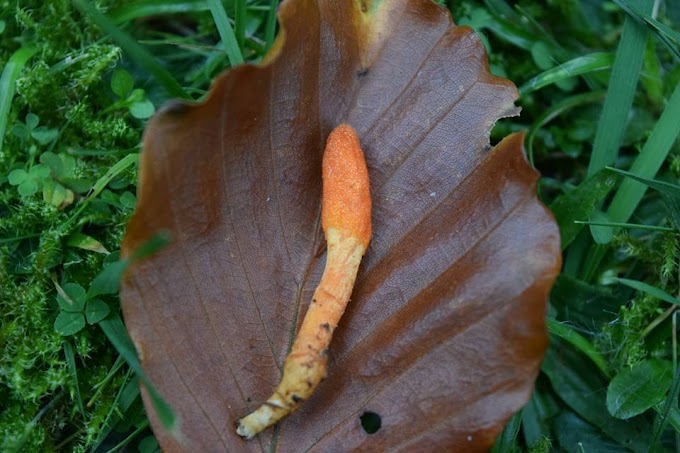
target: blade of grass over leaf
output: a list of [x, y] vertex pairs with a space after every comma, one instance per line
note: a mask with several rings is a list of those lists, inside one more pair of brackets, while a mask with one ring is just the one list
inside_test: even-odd
[[170, 240], [170, 235], [166, 232], [161, 231], [155, 234], [147, 241], [134, 251], [130, 257], [111, 263], [100, 272], [92, 281], [87, 293], [88, 300], [97, 296], [107, 294], [114, 294], [118, 292], [122, 276], [128, 266], [136, 261], [143, 259], [152, 255], [167, 245]]
[[603, 374], [605, 376], [611, 378], [611, 374], [609, 368], [605, 359], [595, 347], [584, 337], [566, 324], [560, 322], [553, 318], [548, 318], [547, 323], [548, 331], [552, 334], [568, 342], [585, 355], [594, 363]]
[[146, 0], [128, 3], [110, 11], [108, 15], [113, 23], [119, 24], [143, 17], [164, 15], [169, 14], [177, 14], [210, 10], [205, 0], [164, 0], [160, 2], [156, 0]]
[[231, 66], [235, 66], [243, 63], [244, 59], [235, 34], [228, 17], [225, 8], [220, 0], [206, 0], [223, 43]]
[[614, 61], [613, 54], [606, 52], [596, 52], [591, 54], [580, 56], [541, 73], [525, 83], [519, 88], [520, 96], [523, 97], [532, 92], [547, 86], [569, 78], [611, 68]]
[[[620, 145], [622, 141], [634, 95], [642, 66], [646, 42], [648, 34], [646, 27], [640, 25], [634, 19], [627, 17], [624, 24], [621, 39], [617, 51], [608, 87], [607, 94], [598, 125], [588, 169], [588, 174], [593, 175], [604, 167], [613, 163], [616, 159]], [[641, 5], [644, 12], [651, 12], [654, 0], [637, 0], [637, 4]]]
[[680, 300], [679, 300], [666, 292], [656, 287], [646, 283], [630, 279], [622, 278], [614, 278], [613, 280], [624, 285], [657, 298], [666, 302], [677, 305], [680, 305]]
[[[654, 127], [650, 136], [643, 148], [628, 172], [639, 178], [653, 178], [665, 160], [680, 132], [680, 88], [678, 83], [662, 114]], [[633, 179], [626, 178], [618, 189], [608, 209], [608, 216], [612, 222], [626, 222], [634, 212], [641, 200], [646, 190], [646, 186], [640, 182]]]
[[92, 5], [86, 0], [72, 0], [77, 9], [87, 16], [116, 42], [136, 64], [145, 70], [155, 78], [166, 90], [172, 96], [187, 99], [191, 99], [190, 95], [186, 92], [169, 71], [164, 68], [148, 51], [141, 46], [128, 34], [115, 25], [109, 18]]
[[159, 419], [168, 430], [173, 428], [175, 421], [175, 416], [172, 409], [157, 391], [142, 369], [134, 347], [129, 337], [121, 319], [118, 314], [115, 314], [100, 322], [99, 325], [104, 332], [111, 343], [132, 369], [142, 381], [149, 393], [155, 410]]
[[27, 62], [36, 52], [37, 48], [30, 46], [28, 47], [23, 47], [18, 50], [10, 57], [5, 66], [0, 77], [0, 152], [2, 152], [4, 140], [5, 132], [7, 128], [8, 121], [8, 117], [15, 90], [16, 81], [21, 71]]

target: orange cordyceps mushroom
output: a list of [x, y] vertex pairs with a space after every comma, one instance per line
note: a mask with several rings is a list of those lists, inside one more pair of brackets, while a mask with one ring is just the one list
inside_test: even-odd
[[282, 380], [275, 391], [263, 405], [237, 422], [237, 433], [248, 440], [294, 411], [311, 396], [318, 385], [326, 376], [327, 352], [334, 331], [349, 301], [361, 260], [367, 248], [371, 235], [371, 203], [368, 173], [363, 153], [355, 130], [349, 124], [342, 124], [333, 130], [328, 139], [323, 158], [322, 226], [327, 242], [327, 261], [321, 281], [315, 291], [309, 308], [290, 352], [286, 358]]

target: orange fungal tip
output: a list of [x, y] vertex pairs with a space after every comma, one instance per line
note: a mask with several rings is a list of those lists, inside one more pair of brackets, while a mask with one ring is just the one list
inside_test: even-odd
[[368, 172], [363, 152], [355, 128], [345, 123], [336, 127], [329, 135], [323, 157], [322, 175], [323, 179], [322, 226], [326, 235], [329, 228], [335, 228], [360, 241], [365, 249], [368, 245], [371, 235], [371, 202]]

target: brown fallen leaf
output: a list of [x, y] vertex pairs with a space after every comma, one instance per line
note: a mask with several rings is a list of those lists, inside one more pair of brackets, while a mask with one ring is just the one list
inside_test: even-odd
[[[488, 130], [499, 117], [515, 114], [516, 88], [508, 81], [490, 76], [482, 44], [469, 28], [453, 26], [446, 11], [427, 0], [360, 1], [286, 0], [279, 9], [283, 33], [266, 65], [234, 68], [216, 81], [206, 102], [198, 106], [174, 105], [159, 113], [147, 128], [141, 162], [139, 204], [125, 236], [124, 253], [129, 253], [159, 230], [169, 230], [174, 242], [155, 255], [129, 268], [120, 291], [126, 324], [148, 375], [179, 419], [173, 431], [164, 430], [143, 393], [154, 431], [165, 451], [347, 451], [414, 450], [483, 451], [489, 448], [509, 417], [528, 400], [547, 342], [544, 319], [547, 294], [560, 266], [559, 234], [552, 216], [534, 195], [537, 176], [524, 159], [521, 135], [513, 135], [488, 152]], [[320, 230], [321, 158], [328, 132], [345, 121], [356, 128], [368, 163], [373, 207], [373, 237], [358, 275], [351, 302], [335, 333], [329, 353], [328, 377], [297, 412], [249, 442], [237, 436], [233, 424], [265, 400], [279, 381], [283, 362], [326, 263], [323, 237]], [[366, 434], [359, 419], [366, 411], [380, 415], [381, 427], [375, 434]]]

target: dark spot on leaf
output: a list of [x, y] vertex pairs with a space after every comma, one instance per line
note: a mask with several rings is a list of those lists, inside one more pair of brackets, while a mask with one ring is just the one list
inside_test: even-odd
[[303, 401], [303, 398], [302, 398], [295, 394], [292, 395], [292, 399], [295, 403], [299, 403]]
[[329, 330], [330, 332], [330, 327], [329, 323], [324, 323], [319, 326], [324, 330], [328, 332]]
[[361, 4], [361, 11], [365, 13], [368, 9], [365, 1], [362, 1]]
[[382, 422], [380, 415], [374, 412], [366, 411], [360, 417], [362, 427], [367, 434], [373, 434], [380, 430]]

